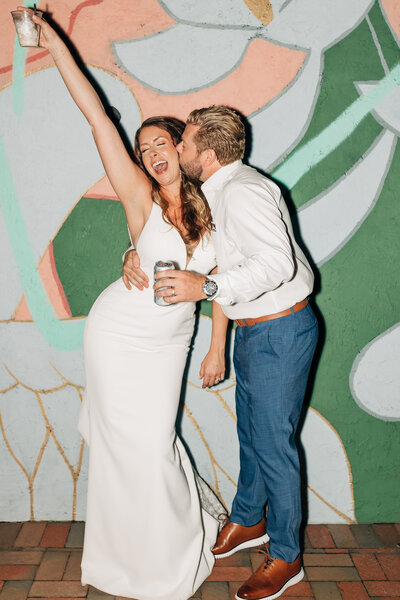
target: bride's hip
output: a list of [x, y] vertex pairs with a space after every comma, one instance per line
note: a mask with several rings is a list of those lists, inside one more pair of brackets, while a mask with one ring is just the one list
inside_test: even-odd
[[148, 348], [158, 347], [171, 344], [188, 346], [193, 335], [195, 303], [180, 303], [165, 307], [156, 305], [154, 301], [153, 291], [148, 289], [142, 291], [136, 290], [127, 290], [121, 279], [108, 286], [96, 300], [89, 313], [85, 329], [85, 343], [90, 339], [96, 339], [99, 343], [102, 339], [108, 343], [113, 339], [118, 340], [123, 345], [129, 344], [139, 347], [144, 346]]

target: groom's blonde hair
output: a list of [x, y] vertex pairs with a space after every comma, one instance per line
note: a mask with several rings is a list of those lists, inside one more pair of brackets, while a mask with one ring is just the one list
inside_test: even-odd
[[193, 110], [189, 115], [186, 122], [200, 127], [193, 137], [194, 142], [199, 153], [209, 148], [214, 150], [218, 160], [221, 165], [226, 165], [243, 158], [245, 147], [245, 128], [242, 120], [238, 112], [228, 106], [220, 105], [215, 105], [210, 107]]

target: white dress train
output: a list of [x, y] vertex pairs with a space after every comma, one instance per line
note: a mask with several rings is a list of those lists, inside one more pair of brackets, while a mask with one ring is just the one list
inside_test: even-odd
[[[82, 583], [92, 585], [110, 594], [143, 600], [187, 600], [210, 573], [214, 564], [214, 558], [211, 552], [218, 530], [217, 514], [223, 510], [218, 501], [206, 510], [201, 504], [193, 468], [181, 441], [176, 434], [175, 425], [183, 374], [194, 324], [195, 303], [180, 303], [165, 307], [156, 305], [153, 300], [153, 267], [156, 260], [172, 260], [178, 268], [186, 268], [186, 247], [178, 232], [163, 221], [160, 206], [154, 205], [137, 245], [142, 267], [149, 277], [150, 287], [142, 291], [127, 290], [121, 279], [110, 285], [98, 298], [90, 311], [85, 329], [84, 346], [87, 386], [79, 422], [79, 430], [89, 445], [89, 473], [86, 524], [82, 565]], [[207, 274], [216, 264], [212, 243], [204, 240], [196, 247], [188, 269]]]

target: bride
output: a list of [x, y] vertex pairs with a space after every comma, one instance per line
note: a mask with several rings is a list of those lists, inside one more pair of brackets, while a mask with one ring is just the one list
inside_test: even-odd
[[[145, 600], [185, 600], [193, 595], [212, 569], [215, 560], [211, 551], [217, 534], [218, 520], [200, 504], [199, 496], [203, 495], [186, 452], [174, 429], [184, 369], [194, 325], [195, 303], [177, 303], [162, 307], [155, 304], [151, 286], [141, 291], [126, 288], [121, 278], [104, 290], [91, 309], [85, 329], [84, 350], [87, 385], [78, 427], [90, 447], [87, 513], [82, 568], [82, 583], [92, 585], [110, 594]], [[197, 185], [181, 173], [176, 147], [186, 124], [174, 118], [157, 117], [144, 121], [136, 137], [135, 153], [141, 167], [132, 161], [95, 91], [76, 64], [68, 48], [47, 22], [35, 15], [33, 20], [41, 26], [41, 45], [49, 50], [73, 99], [88, 121], [108, 177], [125, 210], [130, 235], [141, 256], [141, 268], [152, 279], [154, 263], [160, 259], [173, 261], [177, 268], [208, 274], [216, 265], [210, 237], [211, 223], [210, 211]], [[210, 350], [202, 364], [203, 385], [212, 385], [224, 378], [224, 351], [227, 320], [217, 304], [213, 309], [213, 326]]]

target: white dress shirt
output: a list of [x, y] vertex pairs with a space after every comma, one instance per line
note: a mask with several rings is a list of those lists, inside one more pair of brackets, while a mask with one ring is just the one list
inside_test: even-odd
[[277, 185], [241, 161], [236, 161], [221, 168], [202, 184], [202, 189], [211, 208], [213, 223], [213, 237], [219, 273], [210, 277], [218, 283], [218, 291], [214, 298], [221, 306], [226, 316], [232, 319], [253, 318], [279, 312], [306, 298], [312, 292], [314, 277], [308, 261], [295, 240], [288, 210]]

